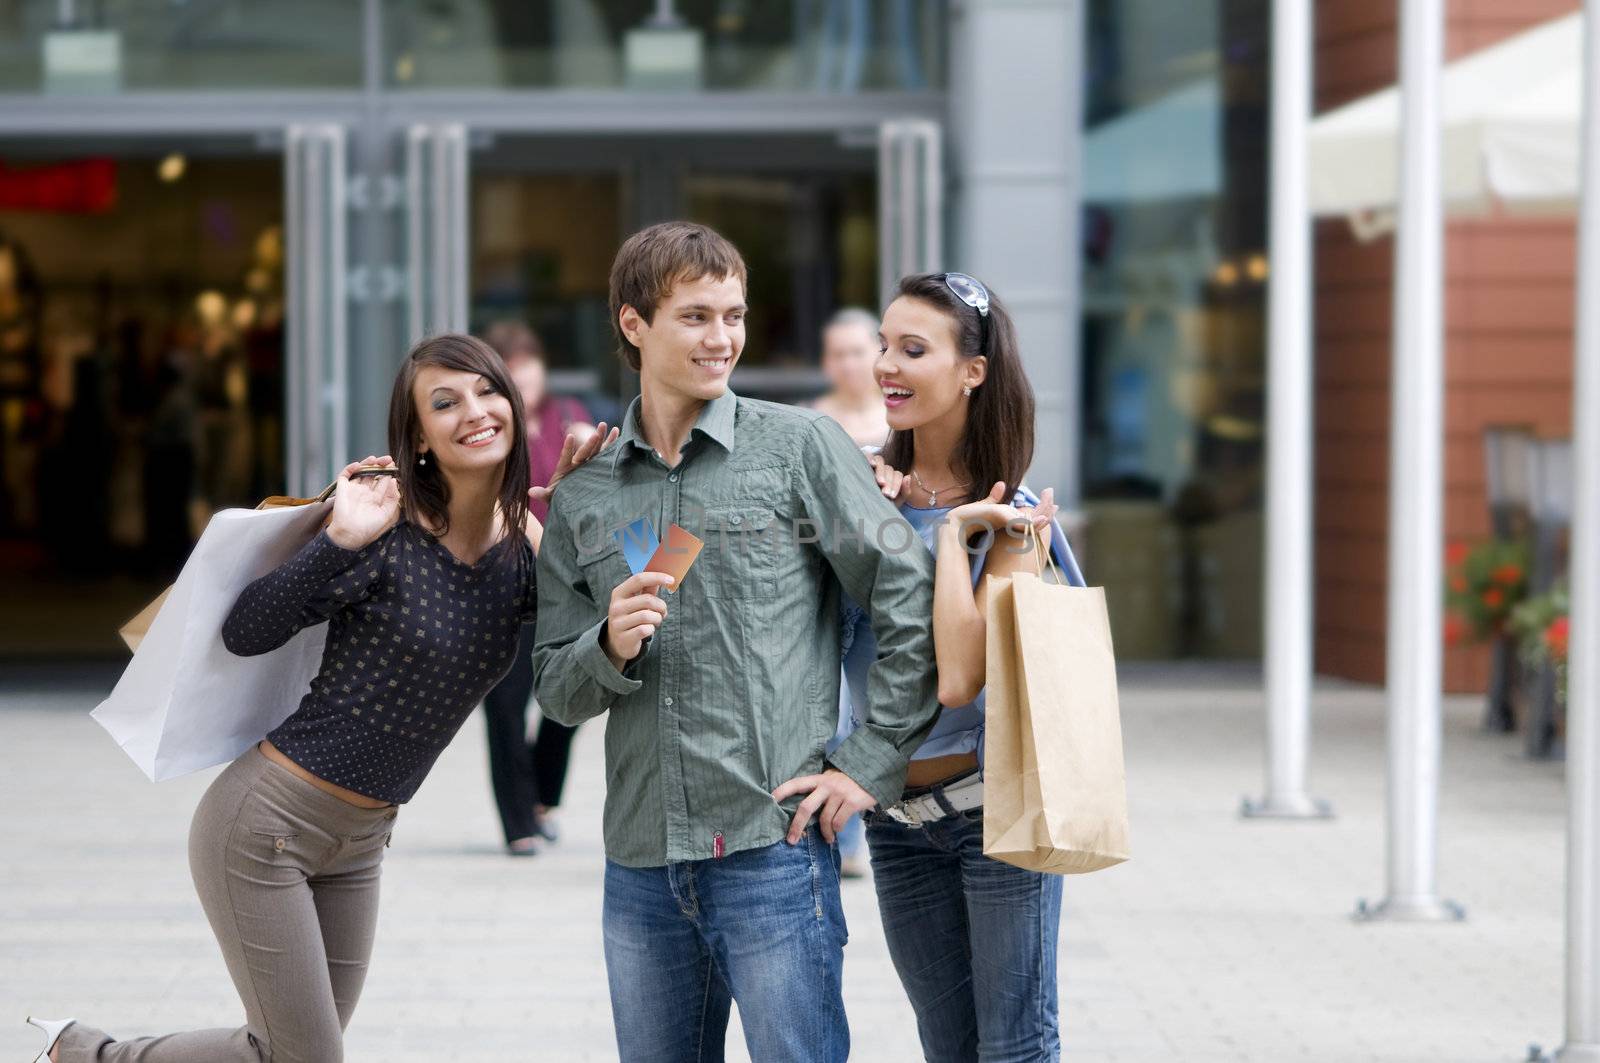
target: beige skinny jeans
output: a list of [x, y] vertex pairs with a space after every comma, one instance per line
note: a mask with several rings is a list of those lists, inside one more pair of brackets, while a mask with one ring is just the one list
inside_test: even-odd
[[190, 866], [196, 889], [245, 1008], [246, 1024], [239, 1028], [202, 1030], [120, 1041], [80, 1022], [68, 1027], [58, 1042], [60, 1063], [341, 1063], [343, 1036], [365, 981], [377, 918], [381, 864], [397, 809], [361, 809], [310, 784], [269, 760], [253, 746], [213, 781], [195, 811], [189, 839]]

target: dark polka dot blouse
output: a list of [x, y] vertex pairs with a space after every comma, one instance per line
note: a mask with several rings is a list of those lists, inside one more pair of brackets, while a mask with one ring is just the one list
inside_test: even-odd
[[319, 777], [372, 798], [401, 804], [411, 798], [443, 749], [479, 701], [511, 668], [521, 624], [534, 621], [536, 604], [534, 555], [524, 536], [506, 540], [469, 566], [416, 526], [403, 522], [358, 552], [341, 549], [322, 532], [293, 557], [246, 588], [224, 622], [222, 634], [227, 649], [238, 655], [262, 654], [278, 648], [304, 627], [329, 622], [321, 667], [296, 711], [266, 737], [290, 758]]

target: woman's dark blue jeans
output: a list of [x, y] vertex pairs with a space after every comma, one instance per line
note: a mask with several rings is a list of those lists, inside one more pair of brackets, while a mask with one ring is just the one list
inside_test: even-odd
[[878, 811], [868, 815], [866, 831], [879, 906], [891, 956], [916, 1015], [924, 1055], [930, 1063], [1030, 1063], [1060, 1059], [1057, 988], [1057, 952], [1062, 894], [1061, 877], [1027, 871], [986, 857], [982, 851], [982, 808], [914, 826], [901, 823]]

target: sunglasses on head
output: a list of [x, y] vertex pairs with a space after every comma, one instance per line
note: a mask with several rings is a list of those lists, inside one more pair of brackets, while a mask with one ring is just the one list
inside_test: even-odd
[[975, 278], [964, 273], [948, 272], [941, 278], [951, 292], [966, 305], [976, 310], [980, 318], [980, 353], [987, 352], [987, 343], [989, 323], [990, 295], [985, 286]]

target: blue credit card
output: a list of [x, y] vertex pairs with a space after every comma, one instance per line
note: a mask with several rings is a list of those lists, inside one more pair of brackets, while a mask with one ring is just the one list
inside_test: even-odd
[[648, 517], [641, 517], [626, 527], [615, 532], [614, 535], [623, 551], [625, 559], [632, 573], [636, 575], [645, 569], [659, 547], [659, 538], [653, 525]]

